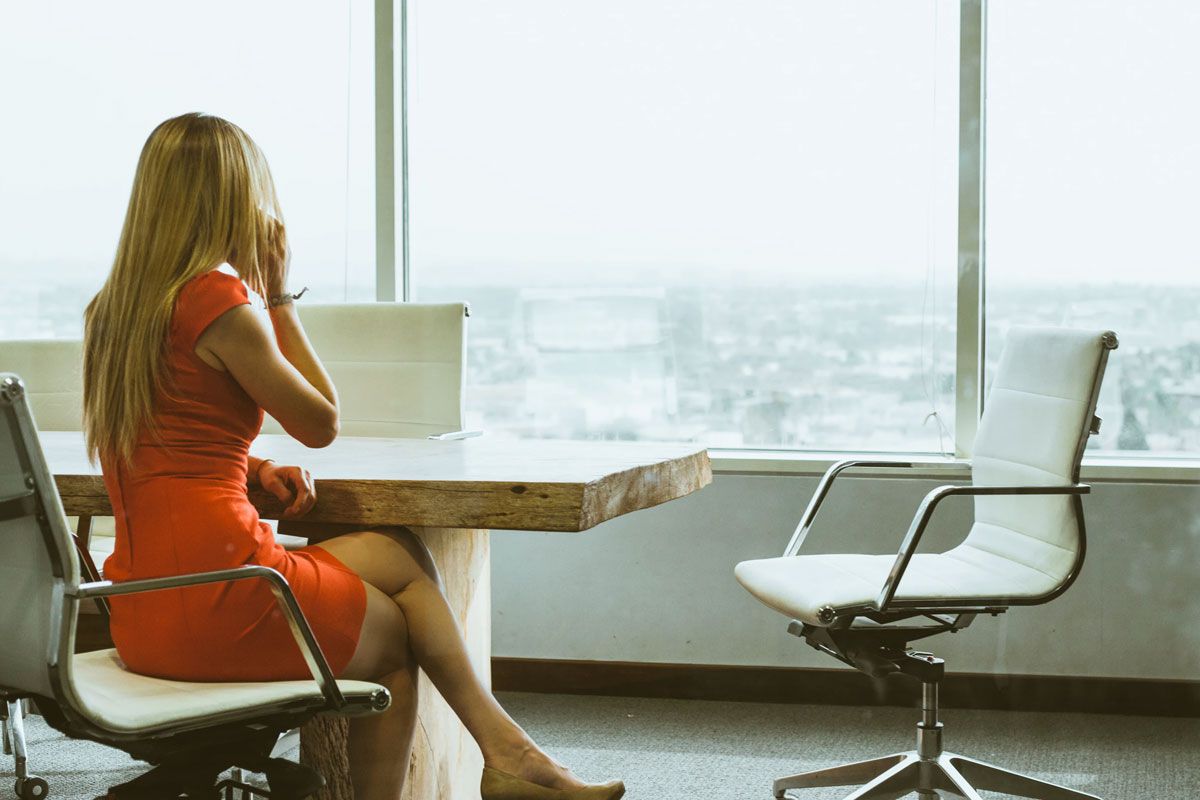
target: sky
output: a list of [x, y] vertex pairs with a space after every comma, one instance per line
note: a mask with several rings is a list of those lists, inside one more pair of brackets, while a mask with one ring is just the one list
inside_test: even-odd
[[[725, 281], [738, 274], [766, 284], [834, 280], [954, 278], [958, 2], [947, 0], [741, 0], [605, 0], [411, 0], [411, 246], [418, 283], [519, 282], [566, 275], [577, 281]], [[199, 108], [232, 118], [259, 140], [272, 163], [293, 239], [297, 276], [334, 284], [369, 283], [373, 270], [370, 2], [217, 0], [197, 15], [195, 3], [74, 1], [0, 4], [0, 274], [8, 278], [26, 267], [83, 271], [98, 283], [112, 255], [138, 151], [151, 127], [169, 115]], [[990, 3], [988, 54], [988, 253], [993, 280], [1200, 282], [1200, 259], [1193, 244], [1200, 179], [1200, 106], [1190, 99], [1200, 81], [1200, 4], [1180, 1], [1005, 0]]]
[[0, 269], [12, 274], [15, 265], [34, 264], [43, 269], [68, 269], [99, 285], [111, 263], [140, 148], [155, 125], [170, 116], [200, 110], [226, 117], [243, 127], [266, 151], [281, 196], [299, 271], [341, 282], [348, 255], [354, 270], [373, 276], [373, 78], [369, 0], [294, 3], [281, 0], [208, 0], [204, 3], [152, 0], [0, 2], [0, 147], [4, 166], [0, 176]]

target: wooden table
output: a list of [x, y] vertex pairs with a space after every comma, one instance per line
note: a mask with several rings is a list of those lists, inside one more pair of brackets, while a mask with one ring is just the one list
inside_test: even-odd
[[[254, 455], [309, 468], [317, 480], [318, 503], [304, 519], [305, 530], [316, 538], [338, 525], [409, 525], [429, 547], [441, 570], [448, 599], [458, 618], [476, 669], [490, 683], [491, 624], [489, 528], [580, 532], [609, 519], [687, 495], [712, 481], [707, 451], [689, 445], [507, 441], [486, 437], [456, 441], [342, 437], [326, 449], [310, 450], [287, 436], [263, 435], [252, 448]], [[416, 739], [404, 799], [477, 800], [482, 757], [467, 733], [422, 672]], [[42, 432], [41, 441], [68, 515], [111, 516], [112, 510], [98, 468], [87, 462], [80, 433]], [[352, 799], [345, 754], [346, 722], [331, 716], [315, 720], [302, 730], [301, 759], [319, 768], [330, 783], [320, 800]], [[250, 496], [264, 518], [277, 518], [282, 509], [275, 497], [256, 491]]]

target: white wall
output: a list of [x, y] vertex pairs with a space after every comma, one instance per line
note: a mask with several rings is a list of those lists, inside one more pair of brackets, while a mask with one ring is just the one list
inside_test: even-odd
[[[785, 632], [787, 620], [757, 603], [733, 579], [732, 568], [739, 560], [780, 555], [817, 482], [817, 477], [720, 475], [705, 490], [668, 504], [619, 518], [580, 534], [497, 531], [493, 535], [494, 655], [504, 657], [741, 665], [837, 667], [838, 663]], [[952, 671], [1200, 680], [1200, 486], [1106, 483], [1084, 498], [1089, 550], [1080, 579], [1062, 597], [1044, 606], [1015, 609], [998, 618], [981, 617], [965, 632], [928, 639], [921, 645], [946, 658]], [[921, 480], [841, 478], [828, 499], [804, 552], [894, 552], [921, 496], [938, 482]], [[922, 549], [944, 549], [971, 524], [971, 501], [954, 497], [944, 503]]]

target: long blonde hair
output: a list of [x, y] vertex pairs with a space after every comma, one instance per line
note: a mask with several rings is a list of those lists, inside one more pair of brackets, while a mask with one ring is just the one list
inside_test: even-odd
[[164, 362], [170, 323], [179, 291], [193, 278], [226, 262], [232, 265], [250, 289], [265, 297], [272, 219], [282, 222], [271, 174], [261, 150], [242, 129], [220, 117], [191, 112], [162, 122], [148, 137], [138, 161], [132, 191], [111, 273], [84, 313], [83, 424], [90, 458], [130, 460], [140, 432], [156, 433], [153, 414], [155, 401], [170, 385]]

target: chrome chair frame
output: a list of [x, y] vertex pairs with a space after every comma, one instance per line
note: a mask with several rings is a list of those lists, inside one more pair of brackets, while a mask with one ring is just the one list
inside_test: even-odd
[[[1044, 486], [1022, 485], [1000, 486], [944, 485], [935, 488], [925, 495], [913, 516], [891, 569], [875, 601], [871, 604], [839, 607], [825, 606], [820, 611], [821, 622], [831, 626], [851, 623], [855, 617], [865, 616], [875, 621], [892, 621], [909, 616], [952, 613], [1001, 613], [1009, 606], [1043, 604], [1065, 592], [1077, 577], [1086, 554], [1086, 525], [1079, 496], [1090, 493], [1091, 485], [1077, 482], [1068, 486]], [[941, 501], [952, 496], [999, 496], [1023, 496], [1073, 495], [1072, 508], [1080, 539], [1080, 548], [1067, 578], [1051, 592], [1036, 598], [999, 597], [993, 598], [957, 598], [895, 600], [894, 596], [905, 571]], [[793, 557], [798, 554], [833, 483], [840, 473], [851, 468], [925, 468], [942, 465], [911, 462], [871, 461], [858, 459], [836, 462], [824, 475], [784, 555]], [[969, 461], [948, 462], [951, 468], [969, 468]]]
[[[0, 752], [14, 758], [14, 772], [19, 775], [17, 782], [18, 796], [27, 791], [35, 797], [41, 796], [37, 793], [42, 787], [37, 783], [43, 779], [29, 775], [28, 753], [25, 749], [24, 718], [29, 712], [29, 698], [22, 695], [0, 692], [5, 699], [0, 704]], [[99, 573], [84, 542], [77, 533], [73, 535], [76, 552], [80, 560], [81, 571], [92, 581], [99, 581]], [[97, 599], [98, 611], [107, 626], [110, 615], [107, 599]], [[0, 502], [0, 509], [5, 508], [6, 502]], [[0, 512], [0, 519], [5, 518], [4, 512]], [[18, 496], [18, 502], [26, 502]]]
[[335, 677], [289, 585], [283, 575], [273, 568], [255, 565], [249, 565], [223, 570], [120, 582], [102, 581], [81, 583], [76, 591], [67, 595], [78, 600], [148, 592], [257, 578], [267, 580], [276, 600], [288, 623], [293, 636], [305, 659], [306, 663], [325, 699], [327, 710], [338, 710], [346, 706], [346, 701], [337, 685]]
[[[1065, 787], [942, 750], [942, 724], [938, 719], [938, 691], [945, 663], [928, 653], [911, 651], [907, 642], [966, 627], [980, 613], [999, 615], [1009, 607], [1045, 603], [1064, 593], [1077, 578], [1086, 556], [1086, 529], [1081, 497], [1091, 492], [1091, 486], [1080, 482], [1080, 466], [1089, 437], [1100, 432], [1101, 420], [1095, 414], [1109, 353], [1118, 347], [1118, 338], [1111, 331], [1101, 335], [1101, 351], [1085, 418], [1089, 422], [1077, 441], [1070, 486], [981, 486], [946, 484], [925, 494], [911, 521], [890, 570], [873, 603], [840, 607], [824, 606], [817, 613], [823, 628], [793, 620], [787, 632], [802, 638], [813, 647], [875, 677], [898, 671], [917, 677], [922, 683], [922, 720], [918, 724], [916, 749], [910, 751], [780, 778], [773, 783], [774, 798], [782, 799], [790, 789], [862, 785], [844, 800], [879, 800], [896, 798], [914, 792], [927, 800], [943, 790], [970, 800], [982, 800], [977, 789], [1004, 792], [1038, 800], [1102, 800], [1095, 795]], [[1074, 562], [1062, 582], [1041, 597], [938, 598], [895, 600], [896, 590], [938, 505], [949, 496], [1030, 496], [1069, 495], [1079, 543]], [[848, 459], [834, 463], [822, 477], [783, 555], [797, 556], [835, 480], [845, 471], [858, 468], [970, 470], [970, 460], [920, 462], [883, 459]], [[932, 621], [915, 627], [892, 624], [919, 617]]]

